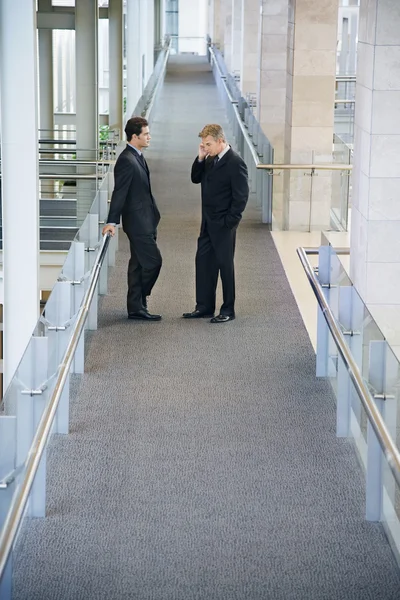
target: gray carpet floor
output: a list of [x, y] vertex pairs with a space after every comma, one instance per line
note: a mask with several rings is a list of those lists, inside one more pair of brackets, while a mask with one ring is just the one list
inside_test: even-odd
[[267, 599], [272, 600], [399, 600], [400, 575], [381, 526], [364, 520], [364, 481], [351, 442], [335, 438], [335, 404], [328, 382], [315, 379], [315, 356], [270, 235], [251, 199], [238, 233], [236, 262], [237, 280], [237, 321], [215, 326], [206, 321], [188, 322], [179, 317], [194, 306], [194, 258], [200, 221], [200, 188], [190, 183], [189, 172], [198, 147], [197, 134], [206, 122], [226, 122], [207, 63], [196, 57], [172, 57], [157, 107], [148, 157], [154, 190], [162, 215], [158, 239], [165, 263], [148, 307], [163, 314], [161, 323], [128, 322], [125, 305], [128, 246], [123, 235], [110, 282], [110, 293], [101, 302], [99, 330], [89, 337], [85, 375], [72, 381], [71, 434], [51, 438], [48, 461], [48, 509], [46, 519], [26, 521], [15, 553], [14, 600], [96, 599], [185, 600]]

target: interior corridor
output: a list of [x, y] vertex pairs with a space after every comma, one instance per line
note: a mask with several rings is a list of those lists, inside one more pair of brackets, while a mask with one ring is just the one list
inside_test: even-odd
[[19, 537], [14, 570], [14, 600], [125, 600], [260, 600], [399, 600], [400, 574], [381, 525], [364, 520], [364, 478], [350, 441], [335, 437], [335, 401], [328, 382], [315, 379], [315, 355], [269, 231], [261, 222], [260, 212], [251, 198], [238, 231], [236, 252], [237, 320], [217, 326], [205, 320], [186, 321], [180, 315], [194, 308], [194, 259], [200, 223], [200, 187], [190, 183], [190, 171], [199, 143], [198, 133], [207, 122], [227, 123], [206, 58], [190, 56], [172, 56], [158, 103], [147, 157], [151, 173], [152, 186], [162, 217], [158, 233], [163, 267], [148, 308], [163, 315], [162, 322], [149, 323], [129, 321], [126, 316], [127, 240], [121, 231], [119, 254], [110, 279], [109, 294], [101, 300], [98, 331], [89, 336], [85, 376], [74, 376], [70, 435], [52, 437], [48, 454], [48, 517], [26, 521]]

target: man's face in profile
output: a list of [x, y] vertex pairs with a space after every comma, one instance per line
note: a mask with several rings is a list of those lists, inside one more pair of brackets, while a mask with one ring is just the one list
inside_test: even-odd
[[222, 150], [224, 146], [224, 143], [222, 139], [215, 140], [211, 135], [207, 135], [209, 136], [202, 138], [202, 144], [205, 150], [210, 157], [214, 157], [218, 155]]
[[151, 138], [148, 126], [144, 126], [146, 127], [143, 127], [139, 136], [135, 135], [133, 137], [135, 138], [138, 148], [141, 150], [149, 146]]

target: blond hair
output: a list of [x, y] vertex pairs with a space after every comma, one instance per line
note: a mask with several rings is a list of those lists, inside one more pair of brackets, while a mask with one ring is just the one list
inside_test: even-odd
[[226, 140], [224, 132], [221, 126], [217, 124], [208, 124], [203, 127], [203, 128], [198, 135], [201, 138], [205, 138], [208, 136], [214, 137], [212, 138], [217, 141], [217, 140], [221, 139], [225, 142]]

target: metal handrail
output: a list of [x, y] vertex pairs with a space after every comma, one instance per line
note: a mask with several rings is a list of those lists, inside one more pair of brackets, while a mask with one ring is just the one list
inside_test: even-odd
[[393, 440], [378, 409], [371, 398], [370, 392], [346, 343], [344, 337], [328, 304], [318, 280], [307, 258], [308, 251], [303, 248], [298, 248], [297, 253], [310, 283], [327, 324], [346, 367], [348, 373], [376, 435], [382, 450], [398, 486], [400, 487], [400, 453]]
[[276, 170], [295, 169], [318, 170], [346, 170], [350, 171], [353, 169], [353, 165], [349, 164], [331, 163], [324, 164], [323, 163], [319, 164], [258, 164], [257, 168], [261, 169]]
[[336, 75], [335, 80], [338, 82], [355, 82], [356, 80], [356, 75]]
[[164, 59], [162, 67], [156, 84], [153, 90], [150, 101], [145, 111], [144, 118], [148, 119], [153, 107], [155, 99], [157, 95], [160, 86], [163, 80], [163, 74], [165, 73], [166, 67], [169, 57], [171, 45], [171, 40], [169, 40], [166, 50]]
[[64, 386], [66, 382], [72, 362], [89, 310], [96, 288], [102, 264], [107, 251], [110, 239], [110, 234], [105, 234], [92, 268], [89, 286], [82, 301], [72, 335], [59, 368], [54, 390], [45, 408], [29, 451], [25, 465], [26, 467], [25, 475], [16, 493], [7, 515], [0, 537], [0, 580], [3, 575], [5, 568], [19, 529], [29, 496], [52, 426]]
[[[40, 180], [96, 180], [101, 178], [105, 175], [101, 173], [90, 174], [86, 175], [87, 174], [79, 174], [69, 173], [57, 174], [43, 173], [39, 173], [38, 178]], [[0, 171], [0, 179], [3, 177]]]
[[57, 165], [70, 166], [92, 166], [103, 165], [108, 164], [106, 165], [114, 164], [116, 160], [110, 160], [106, 159], [102, 160], [94, 160], [90, 161], [80, 160], [55, 159], [39, 159], [39, 165], [43, 165], [50, 166], [57, 164]]
[[247, 143], [254, 161], [257, 167], [260, 165], [260, 159], [254, 146], [252, 142], [248, 132], [240, 116], [237, 106], [237, 102], [233, 98], [229, 90], [225, 80], [226, 78], [222, 73], [217, 60], [216, 56], [212, 47], [210, 45], [209, 51], [212, 56], [219, 75], [229, 100], [231, 103], [237, 120], [244, 137]]

